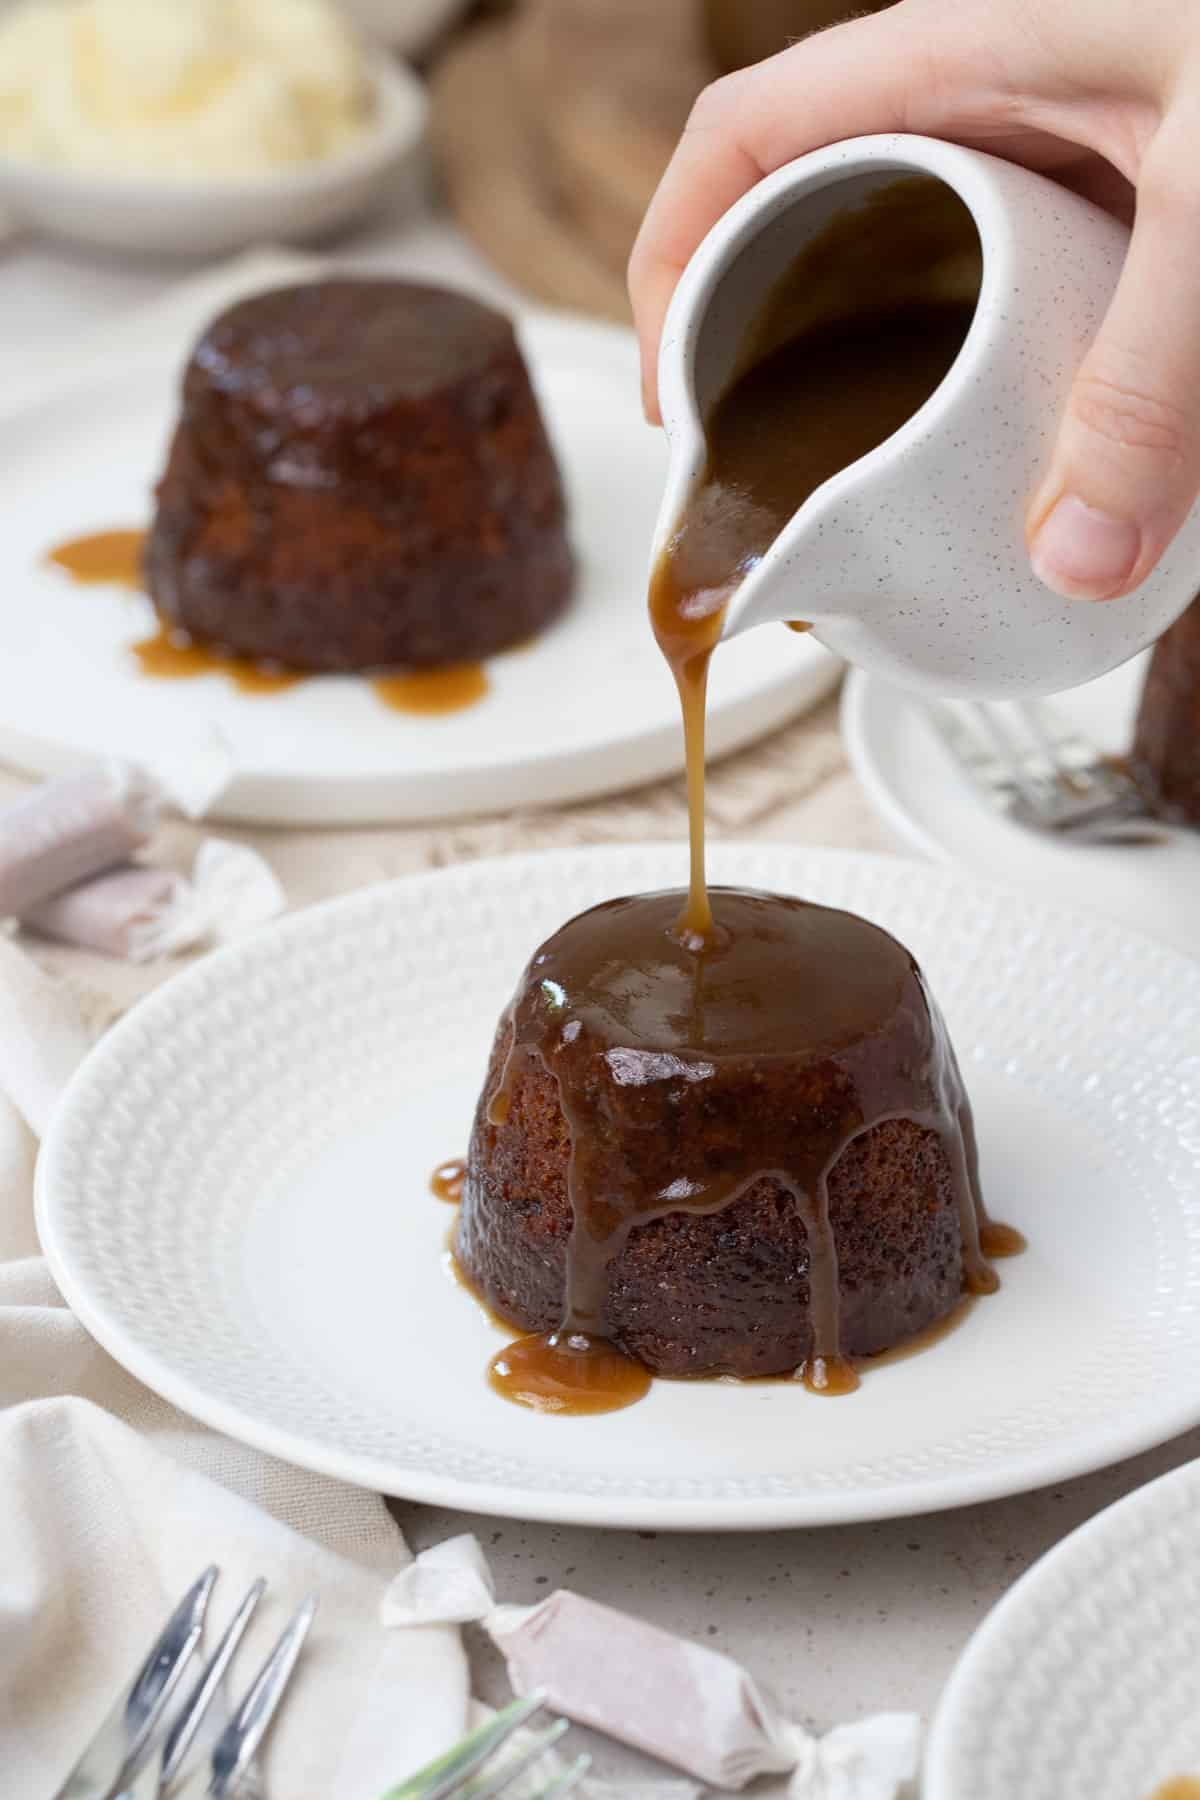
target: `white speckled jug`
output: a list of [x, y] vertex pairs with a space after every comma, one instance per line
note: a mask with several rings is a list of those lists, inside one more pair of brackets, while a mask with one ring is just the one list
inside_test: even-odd
[[1046, 467], [1072, 377], [1101, 320], [1122, 266], [1129, 233], [1111, 217], [1047, 179], [988, 155], [918, 136], [890, 135], [851, 140], [799, 159], [762, 181], [721, 219], [696, 252], [680, 280], [666, 323], [659, 361], [660, 399], [672, 454], [655, 549], [668, 538], [706, 461], [702, 420], [729, 380], [743, 336], [773, 282], [830, 218], [903, 175], [926, 174], [948, 183], [973, 214], [983, 250], [982, 282], [972, 325], [942, 385], [896, 433], [816, 489], [743, 582], [727, 609], [724, 637], [769, 621], [805, 618], [831, 651], [895, 681], [934, 693], [999, 697], [1053, 692], [1094, 678], [1126, 660], [1166, 628], [1200, 587], [1200, 507], [1195, 510], [1157, 570], [1132, 596], [1103, 604], [1059, 598], [1031, 572], [1024, 537], [1024, 512]]

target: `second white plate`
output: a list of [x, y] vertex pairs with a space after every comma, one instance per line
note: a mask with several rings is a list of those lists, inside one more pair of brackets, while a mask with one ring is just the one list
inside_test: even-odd
[[923, 1792], [928, 1800], [1150, 1800], [1162, 1783], [1190, 1773], [1200, 1781], [1200, 1462], [1191, 1462], [1123, 1498], [1056, 1545], [1005, 1596], [977, 1631], [951, 1677], [936, 1716], [927, 1751]]
[[[660, 777], [682, 767], [682, 741], [675, 690], [651, 637], [646, 611], [647, 560], [665, 470], [665, 444], [640, 418], [633, 334], [592, 322], [544, 314], [521, 323], [522, 340], [564, 471], [579, 572], [576, 594], [564, 618], [526, 649], [491, 660], [489, 696], [469, 710], [443, 717], [411, 717], [388, 711], [362, 680], [323, 677], [274, 696], [242, 696], [218, 675], [185, 681], [149, 681], [138, 672], [129, 647], [151, 627], [148, 603], [116, 588], [80, 588], [43, 561], [47, 549], [78, 534], [146, 521], [173, 419], [180, 347], [158, 346], [85, 385], [0, 420], [0, 461], [5, 487], [5, 532], [0, 557], [0, 758], [43, 775], [110, 753], [145, 762], [177, 761], [217, 736], [232, 755], [234, 777], [212, 810], [217, 817], [287, 824], [335, 824], [431, 819], [570, 801]], [[715, 756], [751, 741], [804, 709], [832, 686], [839, 666], [816, 642], [778, 629], [751, 632], [723, 647], [713, 664], [709, 730]]]
[[39, 1227], [56, 1280], [87, 1329], [138, 1377], [206, 1422], [293, 1461], [366, 1486], [467, 1509], [598, 1525], [704, 1529], [766, 1528], [874, 1518], [974, 1502], [1085, 1472], [1161, 1441], [1200, 1420], [1200, 1083], [1200, 967], [1135, 935], [927, 865], [840, 853], [713, 845], [713, 878], [800, 893], [867, 913], [911, 945], [943, 1003], [976, 1110], [987, 1204], [1026, 1233], [1028, 1252], [1002, 1265], [1002, 1288], [932, 1349], [868, 1372], [856, 1394], [833, 1401], [797, 1385], [658, 1382], [640, 1405], [599, 1418], [545, 1418], [506, 1404], [485, 1383], [487, 1358], [505, 1341], [441, 1269], [450, 1214], [427, 1191], [432, 1167], [464, 1150], [494, 1024], [535, 944], [572, 912], [614, 894], [678, 884], [686, 868], [683, 845], [564, 852], [452, 867], [329, 902], [205, 959], [142, 1003], [100, 1043], [67, 1092], [38, 1160]]
[[[1022, 884], [1068, 904], [1085, 905], [1200, 957], [1200, 832], [1165, 827], [1158, 843], [1121, 846], [1076, 845], [1025, 830], [992, 810], [957, 764], [931, 724], [922, 698], [855, 670], [845, 684], [841, 717], [850, 762], [884, 820], [903, 840], [935, 859], [952, 861], [979, 875]], [[1128, 751], [1148, 654], [1101, 679], [1056, 697], [1053, 704], [1108, 754]]]

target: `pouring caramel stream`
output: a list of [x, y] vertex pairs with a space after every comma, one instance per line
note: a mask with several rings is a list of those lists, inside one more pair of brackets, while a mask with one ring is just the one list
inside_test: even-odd
[[[951, 369], [971, 325], [979, 278], [978, 236], [965, 205], [940, 183], [902, 180], [825, 228], [787, 269], [746, 336], [730, 381], [705, 418], [706, 464], [650, 579], [652, 629], [679, 691], [686, 750], [691, 875], [686, 897], [657, 893], [609, 903], [573, 920], [540, 949], [511, 1008], [508, 1056], [485, 1115], [493, 1128], [507, 1121], [516, 1078], [531, 1057], [553, 1076], [570, 1138], [568, 1189], [573, 1224], [567, 1253], [565, 1313], [558, 1331], [519, 1341], [494, 1359], [491, 1379], [510, 1399], [556, 1411], [608, 1409], [638, 1396], [637, 1365], [611, 1349], [610, 1271], [634, 1229], [674, 1213], [719, 1214], [767, 1180], [786, 1192], [803, 1222], [808, 1261], [796, 1305], [806, 1307], [812, 1346], [800, 1374], [814, 1393], [846, 1393], [858, 1384], [853, 1364], [843, 1353], [838, 1254], [827, 1177], [852, 1142], [887, 1121], [907, 1120], [939, 1137], [958, 1219], [964, 1292], [989, 1293], [998, 1283], [986, 1256], [1020, 1249], [1019, 1235], [989, 1221], [982, 1206], [971, 1116], [947, 1034], [911, 956], [886, 934], [854, 916], [754, 891], [707, 888], [704, 831], [705, 713], [708, 673], [730, 598], [815, 489], [881, 444], [914, 416]], [[769, 1092], [783, 1064], [789, 1099], [744, 1101]], [[818, 612], [797, 568], [796, 614]], [[639, 1163], [631, 1176], [622, 1147], [636, 1139]], [[713, 1119], [734, 1122], [714, 1138]]]

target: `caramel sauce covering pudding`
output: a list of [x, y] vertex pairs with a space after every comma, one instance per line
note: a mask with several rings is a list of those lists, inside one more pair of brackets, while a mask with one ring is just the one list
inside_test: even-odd
[[698, 953], [675, 930], [685, 894], [673, 891], [607, 902], [569, 922], [535, 953], [497, 1037], [469, 1151], [455, 1251], [469, 1279], [497, 1314], [555, 1342], [523, 1357], [605, 1342], [659, 1374], [758, 1376], [799, 1372], [817, 1392], [843, 1391], [854, 1384], [852, 1359], [884, 1350], [955, 1312], [964, 1292], [989, 1293], [997, 1285], [984, 1248], [998, 1248], [981, 1205], [970, 1111], [944, 1025], [913, 959], [891, 936], [856, 916], [776, 895], [720, 887], [712, 892], [714, 936]]
[[47, 561], [68, 573], [76, 582], [86, 585], [120, 585], [135, 589], [143, 587], [142, 563], [146, 533], [138, 528], [119, 528], [99, 531], [68, 540], [56, 546], [47, 553]]

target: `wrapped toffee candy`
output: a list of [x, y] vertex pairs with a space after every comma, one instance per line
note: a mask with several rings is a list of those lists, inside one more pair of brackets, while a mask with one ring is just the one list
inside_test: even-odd
[[159, 820], [163, 800], [158, 788], [139, 772], [113, 761], [34, 787], [0, 814], [0, 916], [21, 917], [31, 907], [103, 870], [128, 861], [132, 853], [147, 844]]
[[820, 1738], [782, 1717], [770, 1699], [733, 1659], [566, 1590], [558, 1590], [534, 1607], [497, 1606], [490, 1572], [475, 1538], [463, 1535], [423, 1553], [393, 1581], [382, 1601], [382, 1622], [393, 1627], [480, 1621], [505, 1658], [515, 1693], [543, 1690], [548, 1708], [671, 1763], [712, 1786], [739, 1789], [759, 1774], [789, 1772], [788, 1800], [894, 1800], [902, 1784], [916, 1775], [921, 1724], [914, 1714], [882, 1714], [834, 1729]]
[[227, 747], [216, 738], [175, 750], [152, 775], [113, 758], [30, 789], [0, 813], [0, 918], [24, 917], [44, 901], [102, 872], [127, 863], [133, 853], [147, 845], [168, 802], [193, 819], [201, 816], [227, 784], [233, 764]]
[[41, 935], [137, 963], [211, 941], [233, 937], [279, 914], [286, 904], [281, 886], [263, 858], [246, 847], [214, 839], [206, 841], [197, 853], [190, 881], [175, 872], [138, 864], [128, 864], [92, 877], [21, 912], [21, 924]]

